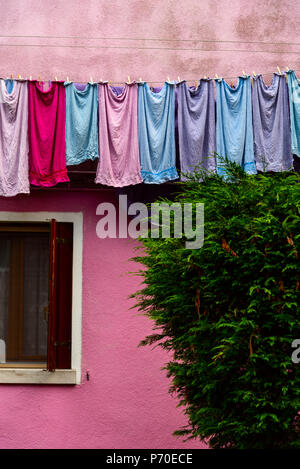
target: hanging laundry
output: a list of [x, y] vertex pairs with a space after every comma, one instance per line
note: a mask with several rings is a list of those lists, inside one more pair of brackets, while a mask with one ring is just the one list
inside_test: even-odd
[[77, 165], [89, 159], [94, 160], [99, 157], [98, 148], [98, 119], [97, 115], [98, 111], [97, 84], [93, 83], [82, 84], [69, 82], [65, 82], [66, 104], [66, 154], [67, 166], [72, 165]]
[[138, 112], [139, 142], [142, 178], [145, 183], [153, 183], [158, 184], [169, 180], [173, 180], [178, 178], [176, 167], [175, 130], [175, 87], [174, 83], [166, 82], [159, 92], [152, 91], [147, 83], [139, 83], [139, 99]]
[[99, 126], [99, 135], [100, 157], [95, 182], [109, 186], [120, 187], [137, 184], [142, 182], [140, 167], [138, 141], [137, 112], [137, 94], [138, 92], [136, 83], [133, 82], [122, 87], [112, 87], [107, 83], [99, 83], [98, 88]]
[[182, 173], [181, 179], [186, 180], [184, 173], [193, 173], [196, 168], [215, 172], [216, 166], [215, 156], [216, 146], [215, 117], [215, 108], [214, 89], [212, 80], [208, 79], [201, 79], [197, 88], [193, 87], [188, 87], [187, 83], [183, 81], [177, 84], [178, 100], [178, 121], [179, 143], [181, 169]]
[[290, 117], [291, 132], [292, 148], [292, 153], [300, 158], [300, 81], [293, 70], [286, 71], [288, 82], [289, 95]]
[[29, 193], [30, 189], [28, 169], [28, 93], [27, 82], [6, 80], [1, 79], [0, 82], [0, 196], [10, 197], [22, 193]]
[[233, 88], [228, 85], [223, 78], [216, 80], [217, 115], [216, 132], [217, 171], [220, 175], [224, 174], [223, 164], [219, 157], [226, 157], [231, 161], [233, 161], [242, 166], [245, 171], [250, 174], [257, 174], [254, 159], [253, 134], [252, 121], [251, 90], [251, 85], [250, 76], [243, 76], [238, 78], [238, 84]]
[[66, 164], [65, 137], [65, 91], [63, 82], [51, 82], [46, 92], [43, 88], [43, 83], [39, 84], [37, 80], [28, 82], [29, 92], [28, 100], [29, 118], [28, 126], [29, 144], [29, 172], [31, 184], [38, 186], [50, 187], [62, 182], [68, 182], [69, 180], [67, 173]]
[[293, 159], [291, 151], [291, 138], [289, 110], [288, 86], [286, 80], [285, 75], [274, 73], [271, 85], [267, 87], [261, 74], [253, 77], [252, 100], [254, 148], [256, 167], [258, 171], [286, 171], [293, 168]]

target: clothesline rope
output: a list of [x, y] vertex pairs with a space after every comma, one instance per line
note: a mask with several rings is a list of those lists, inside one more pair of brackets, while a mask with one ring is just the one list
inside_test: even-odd
[[[50, 82], [56, 80], [47, 80], [40, 77], [36, 79], [20, 77], [18, 79], [11, 76], [5, 78], [0, 76], [0, 79], [12, 79], [16, 81], [22, 81], [26, 80], [31, 81]], [[163, 84], [166, 80], [166, 79], [158, 81], [152, 80], [143, 80], [143, 81], [151, 84]], [[124, 85], [125, 81], [120, 80], [118, 81], [109, 81], [109, 85]], [[226, 77], [221, 76], [218, 78], [223, 78], [224, 80], [233, 79], [237, 79], [241, 74], [240, 75], [230, 76], [224, 76]], [[191, 79], [187, 78], [180, 78], [187, 82], [192, 82], [199, 81], [200, 78], [195, 78]], [[266, 72], [258, 73], [255, 75], [262, 75], [266, 76], [271, 75], [278, 72]], [[83, 81], [72, 79], [71, 81], [75, 83], [82, 84], [86, 84], [90, 80]], [[95, 80], [94, 83], [100, 83], [104, 80]], [[295, 73], [300, 72], [300, 70], [294, 70]], [[137, 82], [138, 84], [138, 80], [131, 80]], [[282, 73], [286, 73], [283, 70]], [[64, 81], [63, 79], [59, 81]]]
[[59, 36], [37, 35], [0, 35], [0, 38], [35, 38], [44, 39], [69, 39], [92, 40], [108, 40], [131, 41], [144, 41], [167, 42], [186, 42], [219, 43], [246, 44], [284, 45], [293, 45], [298, 46], [300, 43], [290, 42], [257, 41], [225, 40], [219, 40], [201, 39], [197, 38], [193, 39], [167, 38], [153, 38], [113, 37], [99, 37], [77, 36]]

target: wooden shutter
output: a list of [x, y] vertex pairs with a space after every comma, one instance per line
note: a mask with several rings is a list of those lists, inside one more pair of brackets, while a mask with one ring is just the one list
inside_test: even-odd
[[72, 286], [73, 256], [73, 224], [69, 223], [59, 223], [55, 220], [51, 220], [50, 271], [49, 294], [49, 317], [48, 348], [48, 370], [53, 371], [56, 369], [71, 369], [71, 333], [72, 311]]

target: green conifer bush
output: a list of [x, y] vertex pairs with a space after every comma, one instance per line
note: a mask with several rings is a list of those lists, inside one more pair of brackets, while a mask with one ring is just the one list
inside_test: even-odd
[[142, 340], [141, 345], [158, 345], [172, 353], [166, 367], [171, 383], [170, 392], [175, 393], [188, 418], [188, 427], [178, 429], [175, 434], [208, 442], [211, 448], [253, 449], [300, 448], [300, 365], [292, 361], [293, 341], [300, 337], [300, 176], [293, 172], [270, 174], [246, 175], [241, 168], [226, 161], [227, 179], [200, 171], [180, 186], [175, 200], [180, 203], [204, 203], [205, 218], [204, 243], [202, 249], [185, 249], [185, 238], [143, 238], [143, 251], [134, 259], [144, 266], [140, 271], [143, 281], [142, 289], [133, 295], [140, 310], [153, 321], [153, 334]]

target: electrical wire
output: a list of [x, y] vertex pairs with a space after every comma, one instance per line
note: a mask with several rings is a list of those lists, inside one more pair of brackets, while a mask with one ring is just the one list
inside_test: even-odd
[[167, 42], [186, 42], [219, 43], [246, 44], [254, 44], [277, 45], [292, 45], [299, 46], [300, 43], [289, 42], [257, 41], [226, 40], [217, 40], [201, 39], [197, 38], [193, 39], [156, 38], [152, 38], [114, 37], [99, 37], [77, 36], [59, 36], [37, 35], [0, 35], [0, 38], [35, 38], [44, 39], [69, 39], [92, 40], [101, 40], [137, 41], [144, 41]]
[[42, 44], [0, 44], [0, 47], [18, 47], [16, 48], [25, 47], [50, 48], [70, 48], [93, 49], [116, 49], [139, 50], [154, 50], [177, 51], [183, 51], [206, 52], [232, 52], [253, 53], [276, 54], [300, 54], [300, 51], [272, 51], [262, 50], [240, 49], [216, 49], [194, 48], [183, 48], [161, 47], [150, 47], [132, 46], [134, 47], [126, 46], [116, 46], [76, 45], [43, 44]]

